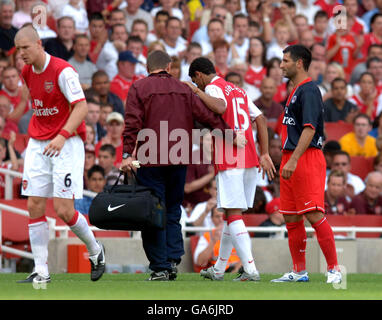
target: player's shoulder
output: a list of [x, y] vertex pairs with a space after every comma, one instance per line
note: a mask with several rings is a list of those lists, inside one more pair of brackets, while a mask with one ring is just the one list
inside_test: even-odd
[[309, 81], [300, 86], [299, 91], [302, 94], [312, 94], [313, 96], [317, 95], [322, 96], [317, 84], [313, 81]]

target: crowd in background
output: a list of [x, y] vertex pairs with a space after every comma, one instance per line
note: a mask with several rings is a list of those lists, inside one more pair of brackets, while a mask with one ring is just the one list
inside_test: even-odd
[[[132, 83], [148, 75], [145, 66], [147, 55], [154, 50], [163, 50], [173, 57], [171, 75], [183, 81], [190, 81], [187, 68], [196, 57], [207, 56], [213, 61], [218, 75], [244, 89], [267, 118], [269, 126], [269, 152], [277, 169], [281, 161], [281, 123], [286, 99], [295, 85], [284, 78], [280, 66], [284, 49], [289, 45], [299, 43], [309, 48], [313, 55], [308, 75], [318, 84], [324, 102], [325, 122], [352, 125], [352, 129], [337, 141], [326, 139], [323, 148], [327, 163], [326, 211], [330, 214], [348, 215], [361, 214], [382, 215], [382, 0], [204, 0], [86, 0], [47, 0], [42, 2], [31, 0], [0, 0], [0, 167], [22, 171], [24, 150], [16, 143], [28, 135], [28, 125], [33, 113], [33, 103], [20, 75], [24, 62], [14, 46], [13, 40], [17, 30], [26, 24], [33, 24], [40, 36], [46, 52], [68, 61], [77, 71], [86, 96], [89, 110], [86, 120], [87, 136], [84, 146], [86, 152], [84, 178], [86, 189], [98, 193], [108, 184], [114, 184], [119, 176], [119, 166], [122, 160], [122, 134], [124, 127], [124, 110], [128, 92]], [[209, 164], [191, 164], [188, 168], [183, 207], [187, 225], [215, 227], [220, 218], [212, 214], [216, 206], [216, 189], [213, 166]], [[271, 181], [259, 178], [254, 207], [247, 213], [269, 213], [264, 225], [280, 225], [284, 222], [279, 212], [279, 177]], [[352, 172], [351, 159], [357, 156], [374, 159], [373, 166], [366, 178], [360, 178]], [[194, 141], [194, 150], [203, 149], [210, 150], [211, 136], [207, 134], [198, 141]], [[85, 197], [75, 205], [83, 213], [87, 213], [92, 198]], [[0, 197], [4, 197], [4, 176], [0, 174]]]

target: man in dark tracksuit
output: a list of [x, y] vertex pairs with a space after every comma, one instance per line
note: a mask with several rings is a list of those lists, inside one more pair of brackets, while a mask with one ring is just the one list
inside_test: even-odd
[[[192, 143], [192, 130], [196, 121], [210, 128], [219, 129], [223, 132], [231, 128], [219, 116], [210, 111], [192, 91], [189, 87], [173, 77], [169, 74], [171, 58], [165, 53], [161, 51], [154, 51], [149, 56], [147, 60], [148, 77], [137, 81], [130, 87], [126, 103], [123, 162], [120, 169], [125, 171], [133, 169], [133, 154], [137, 141], [136, 159], [142, 163], [137, 172], [137, 177], [140, 184], [153, 188], [165, 203], [167, 211], [167, 224], [165, 230], [153, 229], [142, 231], [143, 248], [150, 263], [149, 267], [153, 272], [148, 280], [176, 280], [176, 265], [180, 263], [182, 256], [184, 252], [180, 221], [186, 174], [186, 165], [190, 163]], [[186, 157], [179, 157], [173, 155], [176, 150], [185, 153]], [[187, 139], [181, 138], [174, 133], [186, 133]], [[145, 134], [153, 139], [142, 141]], [[176, 135], [176, 139], [171, 138], [172, 133]], [[183, 146], [178, 149], [179, 144]], [[151, 154], [147, 158], [147, 153]]]

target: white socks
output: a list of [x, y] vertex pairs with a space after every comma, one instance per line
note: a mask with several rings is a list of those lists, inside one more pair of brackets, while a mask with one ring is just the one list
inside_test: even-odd
[[251, 247], [251, 241], [247, 230], [243, 220], [242, 219], [238, 219], [229, 223], [228, 228], [229, 226], [229, 233], [230, 233], [233, 246], [236, 250], [237, 254], [239, 257], [243, 266], [245, 273], [252, 274], [256, 272], [256, 268], [252, 254]]
[[82, 214], [77, 211], [76, 210], [75, 216], [74, 214], [73, 218], [68, 224], [72, 232], [75, 233], [78, 238], [83, 241], [87, 248], [89, 255], [91, 256], [95, 255], [99, 253], [101, 249], [96, 240], [93, 233], [90, 229], [86, 219]]
[[220, 274], [224, 274], [228, 260], [231, 254], [233, 246], [230, 233], [229, 228], [226, 221], [224, 221], [224, 226], [222, 230], [222, 233], [220, 241], [219, 256], [214, 266], [216, 273]]
[[42, 218], [36, 219], [31, 219], [29, 225], [28, 223], [31, 247], [34, 259], [35, 267], [34, 271], [43, 276], [49, 276], [48, 265], [48, 251], [49, 233], [48, 224], [44, 215]]

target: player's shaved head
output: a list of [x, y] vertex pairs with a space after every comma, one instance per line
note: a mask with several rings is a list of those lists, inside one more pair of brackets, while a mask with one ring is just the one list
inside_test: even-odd
[[33, 26], [29, 25], [20, 29], [16, 34], [15, 38], [15, 42], [22, 39], [27, 39], [33, 42], [36, 42], [40, 40], [40, 38], [37, 32], [34, 28]]

